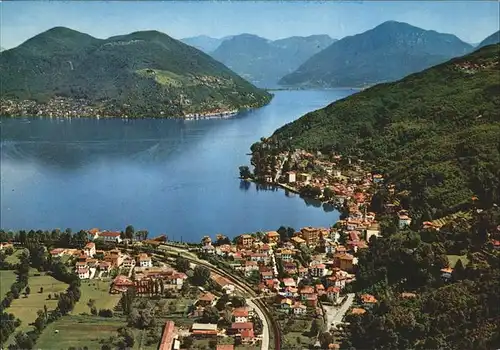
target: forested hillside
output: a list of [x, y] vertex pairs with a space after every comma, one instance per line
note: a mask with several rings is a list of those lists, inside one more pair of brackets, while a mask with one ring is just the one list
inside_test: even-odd
[[276, 131], [275, 137], [298, 148], [332, 150], [364, 159], [389, 175], [389, 180], [397, 184], [400, 190], [410, 190], [411, 206], [425, 217], [438, 217], [458, 209], [475, 195], [487, 206], [500, 202], [500, 116], [499, 45], [493, 45], [405, 78], [397, 82], [378, 85], [336, 102], [322, 109], [310, 113]]

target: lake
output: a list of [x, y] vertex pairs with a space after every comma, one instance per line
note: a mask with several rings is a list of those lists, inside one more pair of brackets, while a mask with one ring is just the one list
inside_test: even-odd
[[196, 120], [192, 121], [152, 119], [129, 120], [115, 119], [57, 119], [41, 118], [15, 119], [1, 118], [1, 209], [0, 226], [4, 229], [50, 229], [71, 227], [73, 231], [95, 227], [111, 230], [122, 230], [130, 223], [137, 229], [148, 229], [151, 237], [166, 233], [171, 240], [197, 241], [203, 236], [221, 233], [232, 237], [242, 233], [277, 229], [282, 225], [298, 229], [305, 226], [329, 226], [338, 219], [338, 212], [278, 189], [264, 189], [254, 184], [240, 181], [238, 167], [249, 164], [249, 147], [263, 136], [269, 136], [276, 129], [308, 112], [322, 107], [353, 92], [341, 89], [318, 91], [276, 91], [274, 99], [268, 106], [241, 114], [229, 119]]

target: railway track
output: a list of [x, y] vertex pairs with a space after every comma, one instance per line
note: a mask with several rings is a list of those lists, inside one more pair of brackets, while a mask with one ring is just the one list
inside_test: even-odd
[[[226, 271], [205, 261], [197, 259], [194, 259], [188, 256], [182, 256], [187, 260], [192, 263], [197, 265], [201, 265], [209, 269], [209, 270], [226, 278], [241, 289], [248, 293], [252, 297], [258, 296], [251, 286], [235, 277]], [[281, 340], [282, 336], [281, 331], [277, 323], [273, 318], [266, 304], [257, 298], [252, 301], [259, 307], [266, 319], [268, 325], [273, 334], [274, 344], [275, 350], [281, 350]], [[171, 252], [163, 251], [160, 253], [154, 253], [158, 257], [165, 257], [165, 255], [178, 256], [180, 252]]]

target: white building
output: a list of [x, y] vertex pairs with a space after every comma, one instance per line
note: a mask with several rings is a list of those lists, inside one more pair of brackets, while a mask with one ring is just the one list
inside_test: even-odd
[[119, 232], [99, 232], [97, 238], [102, 238], [105, 242], [120, 243], [122, 242], [122, 240]]
[[152, 267], [152, 262], [151, 257], [150, 257], [146, 254], [140, 254], [138, 258], [138, 262], [140, 267], [148, 268]]
[[91, 242], [88, 242], [84, 248], [84, 252], [87, 256], [92, 257], [96, 254], [96, 250], [95, 243]]
[[314, 277], [324, 277], [326, 274], [326, 266], [323, 264], [317, 264], [315, 265], [311, 265], [309, 268], [309, 273]]
[[77, 274], [80, 279], [89, 279], [90, 277], [90, 269], [88, 267], [84, 267], [82, 268], [78, 268], [76, 271]]

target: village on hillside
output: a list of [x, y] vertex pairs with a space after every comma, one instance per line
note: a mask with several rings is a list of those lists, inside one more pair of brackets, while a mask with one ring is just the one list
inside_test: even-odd
[[[245, 233], [230, 239], [220, 233], [214, 237], [203, 236], [200, 242], [182, 243], [169, 241], [165, 235], [147, 240], [147, 230], [134, 233], [131, 225], [123, 232], [92, 229], [78, 233], [79, 239], [68, 247], [48, 245], [43, 254], [50, 256], [52, 268], [61, 263], [81, 281], [82, 299], [89, 299], [87, 305], [92, 315], [111, 318], [132, 328], [126, 333], [122, 328], [120, 338], [144, 339], [149, 344], [160, 344], [159, 349], [212, 349], [223, 350], [238, 349], [303, 348], [338, 349], [345, 338], [346, 318], [364, 313], [379, 302], [373, 294], [354, 294], [351, 285], [356, 279], [358, 261], [374, 237], [380, 237], [382, 229], [376, 213], [370, 210], [377, 204], [376, 193], [383, 186], [393, 199], [380, 201], [383, 213], [393, 218], [396, 229], [402, 230], [413, 224], [410, 212], [404, 209], [394, 195], [396, 186], [384, 182], [383, 174], [364, 171], [361, 162], [354, 163], [336, 154], [329, 156], [297, 150], [278, 154], [264, 163], [252, 160], [256, 168], [255, 177], [244, 167], [240, 168], [242, 177], [270, 183], [336, 205], [340, 212], [340, 219], [329, 227], [303, 227], [298, 230], [283, 226], [275, 231]], [[423, 222], [420, 229], [439, 230], [445, 218], [430, 222]], [[452, 278], [452, 263], [441, 270], [442, 281], [449, 282]], [[0, 249], [11, 252], [24, 250], [11, 242], [3, 242]], [[401, 293], [400, 298], [413, 298], [417, 295], [412, 290]], [[494, 249], [500, 249], [500, 241], [492, 241]], [[75, 307], [80, 311], [87, 309], [77, 303]], [[107, 307], [98, 310], [96, 303]], [[150, 317], [153, 313], [158, 316], [155, 321]]]

